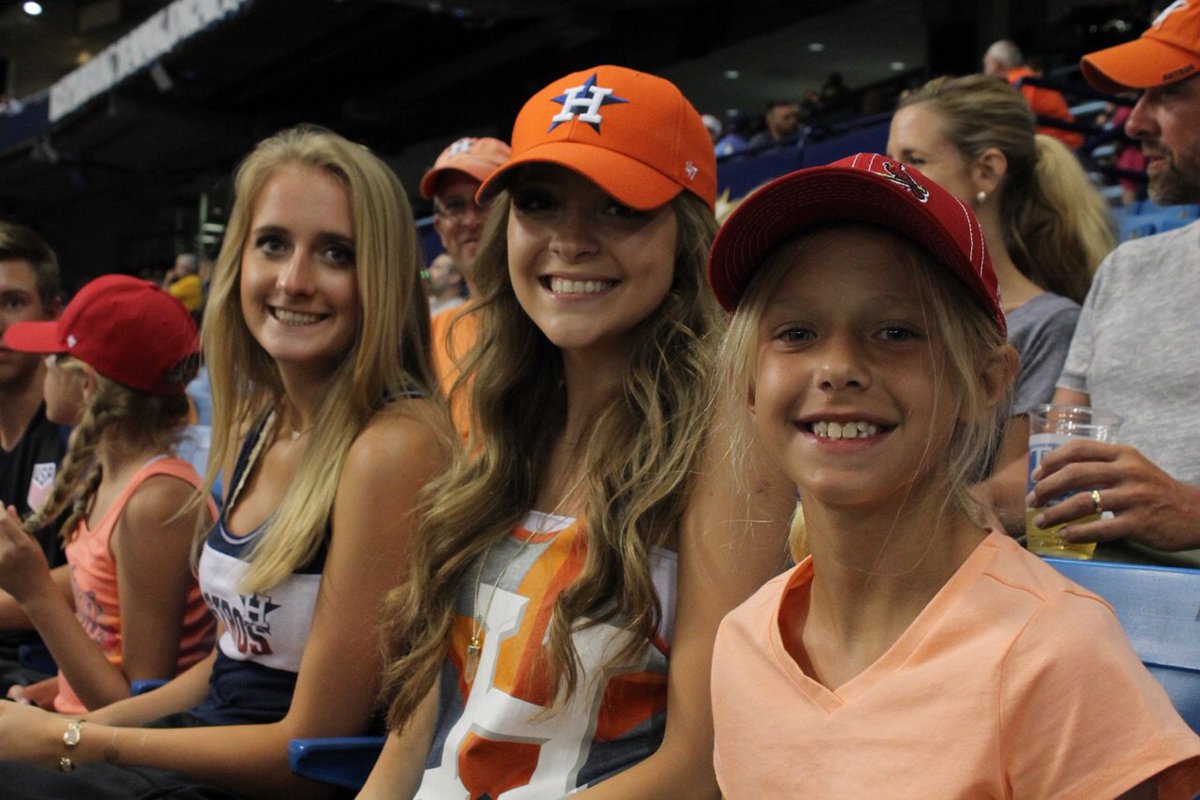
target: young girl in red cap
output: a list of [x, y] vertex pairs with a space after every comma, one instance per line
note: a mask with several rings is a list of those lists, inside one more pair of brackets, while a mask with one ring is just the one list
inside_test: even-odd
[[473, 426], [465, 457], [432, 489], [433, 502], [415, 543], [411, 582], [391, 598], [385, 632], [391, 659], [386, 675], [392, 734], [363, 797], [556, 797], [582, 790], [582, 796], [695, 797], [715, 795], [707, 685], [712, 642], [720, 617], [782, 565], [784, 520], [791, 506], [790, 490], [763, 485], [752, 498], [736, 497], [714, 399], [713, 355], [721, 317], [702, 282], [706, 251], [714, 229], [715, 166], [711, 142], [698, 114], [670, 82], [620, 67], [600, 66], [556, 80], [525, 103], [514, 128], [512, 160], [483, 183], [480, 198], [494, 203], [476, 264], [481, 339], [463, 372], [472, 385]]
[[733, 396], [749, 402], [748, 429], [801, 490], [806, 524], [805, 558], [727, 616], [717, 636], [712, 675], [716, 772], [725, 798], [938, 797], [1193, 797], [1200, 788], [1200, 742], [1131, 649], [1111, 608], [1003, 535], [982, 527], [970, 487], [987, 473], [1002, 436], [1016, 361], [979, 222], [963, 203], [912, 168], [882, 156], [865, 154], [779, 178], [753, 194], [731, 216], [714, 243], [709, 273], [717, 298], [733, 315], [725, 352]]
[[79, 722], [11, 704], [0, 710], [0, 755], [27, 763], [0, 763], [0, 782], [6, 798], [43, 797], [129, 798], [317, 797], [329, 791], [289, 772], [287, 751], [291, 738], [364, 734], [371, 723], [381, 666], [376, 627], [381, 598], [403, 578], [421, 489], [442, 466], [454, 439], [444, 407], [430, 399], [428, 308], [420, 283], [417, 237], [404, 190], [390, 169], [367, 149], [328, 131], [299, 127], [263, 140], [237, 170], [234, 201], [206, 312], [202, 342], [213, 388], [214, 432], [207, 485], [223, 466], [224, 508], [215, 525], [198, 535], [197, 579], [222, 628], [214, 654], [158, 690], [110, 705]]
[[[199, 334], [184, 307], [153, 284], [120, 274], [98, 278], [82, 288], [57, 321], [16, 323], [6, 330], [3, 344], [14, 350], [49, 354], [45, 386], [48, 419], [74, 427], [67, 453], [47, 501], [22, 523], [12, 507], [0, 520], [0, 586], [15, 598], [52, 653], [60, 669], [57, 679], [9, 691], [12, 698], [48, 706], [64, 714], [81, 714], [129, 696], [131, 680], [168, 678], [205, 657], [212, 648], [214, 626], [190, 568], [190, 543], [197, 524], [211, 522], [214, 510], [190, 502], [201, 481], [195, 470], [172, 452], [186, 424], [188, 407], [184, 387], [195, 372]], [[43, 528], [69, 507], [61, 532], [69, 565], [74, 608], [52, 576], [43, 553], [28, 534]]]

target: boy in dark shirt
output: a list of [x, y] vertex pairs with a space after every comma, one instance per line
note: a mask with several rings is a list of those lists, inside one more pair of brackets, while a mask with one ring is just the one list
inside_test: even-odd
[[[14, 506], [21, 516], [43, 503], [53, 484], [58, 465], [65, 451], [64, 429], [46, 419], [42, 392], [45, 369], [40, 356], [14, 352], [0, 346], [0, 503]], [[13, 322], [56, 318], [61, 304], [57, 258], [48, 245], [28, 227], [0, 220], [0, 335]], [[24, 683], [45, 676], [17, 665], [19, 646], [39, 642], [13, 599], [0, 591], [0, 697], [12, 683]], [[50, 526], [36, 534], [60, 583], [69, 590], [69, 578], [55, 526]]]

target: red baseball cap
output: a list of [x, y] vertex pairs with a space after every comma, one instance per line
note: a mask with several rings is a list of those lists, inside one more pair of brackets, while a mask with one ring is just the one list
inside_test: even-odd
[[181, 394], [193, 374], [188, 358], [198, 352], [198, 332], [192, 318], [180, 302], [152, 283], [125, 275], [104, 275], [88, 283], [72, 299], [58, 319], [53, 321], [13, 323], [4, 333], [3, 344], [16, 351], [67, 354], [86, 363], [103, 376], [129, 387], [153, 394]]
[[712, 141], [698, 113], [674, 84], [662, 78], [619, 66], [603, 65], [570, 74], [551, 83], [528, 100], [518, 115], [513, 132], [513, 158], [484, 181], [477, 195], [484, 202], [506, 185], [516, 165], [537, 162], [557, 164], [583, 175], [617, 200], [634, 209], [649, 210], [667, 203], [684, 190], [691, 191], [713, 209], [716, 195], [716, 164]]
[[716, 236], [709, 258], [709, 281], [718, 300], [725, 310], [733, 312], [761, 262], [778, 244], [809, 228], [824, 223], [865, 223], [883, 226], [915, 242], [964, 282], [994, 321], [1002, 336], [1008, 333], [994, 270], [978, 219], [966, 205], [917, 170], [879, 154], [858, 154], [827, 165], [800, 170], [776, 179], [750, 194], [729, 216]]
[[1087, 81], [1100, 90], [1115, 93], [1132, 89], [1147, 89], [1179, 81], [1197, 74], [1200, 69], [1200, 0], [1176, 0], [1161, 12], [1148, 29], [1138, 39], [1085, 55], [1081, 61], [1082, 72]]
[[432, 200], [437, 181], [446, 171], [456, 171], [464, 173], [482, 183], [493, 171], [507, 162], [511, 154], [510, 146], [498, 139], [488, 137], [478, 138], [463, 137], [457, 140], [445, 148], [438, 157], [433, 167], [425, 173], [420, 183], [419, 192], [426, 200]]

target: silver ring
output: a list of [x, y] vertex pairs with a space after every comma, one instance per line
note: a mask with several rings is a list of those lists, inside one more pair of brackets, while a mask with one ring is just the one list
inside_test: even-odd
[[1103, 505], [1100, 490], [1094, 488], [1091, 492], [1091, 499], [1093, 504], [1094, 514], [1100, 514], [1103, 512]]

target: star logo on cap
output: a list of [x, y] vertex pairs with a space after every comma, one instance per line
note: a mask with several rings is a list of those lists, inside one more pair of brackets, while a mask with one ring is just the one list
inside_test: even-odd
[[929, 190], [917, 183], [908, 172], [904, 165], [885, 160], [882, 165], [888, 179], [903, 187], [913, 194], [918, 201], [925, 202], [929, 196]]
[[77, 338], [72, 334], [67, 335], [67, 344], [69, 348], [74, 348], [77, 344]]
[[465, 137], [459, 139], [452, 143], [448, 149], [448, 153], [454, 155], [469, 153], [471, 149], [471, 142], [470, 138]]
[[547, 132], [554, 130], [558, 125], [576, 118], [587, 123], [599, 134], [602, 120], [601, 107], [608, 104], [628, 103], [629, 100], [615, 96], [613, 89], [596, 86], [597, 74], [593, 74], [580, 86], [569, 88], [561, 95], [551, 98], [551, 102], [561, 103], [561, 111], [551, 118], [551, 124]]
[[1152, 23], [1151, 28], [1159, 28], [1172, 13], [1184, 10], [1189, 6], [1187, 0], [1175, 0], [1160, 13]]

